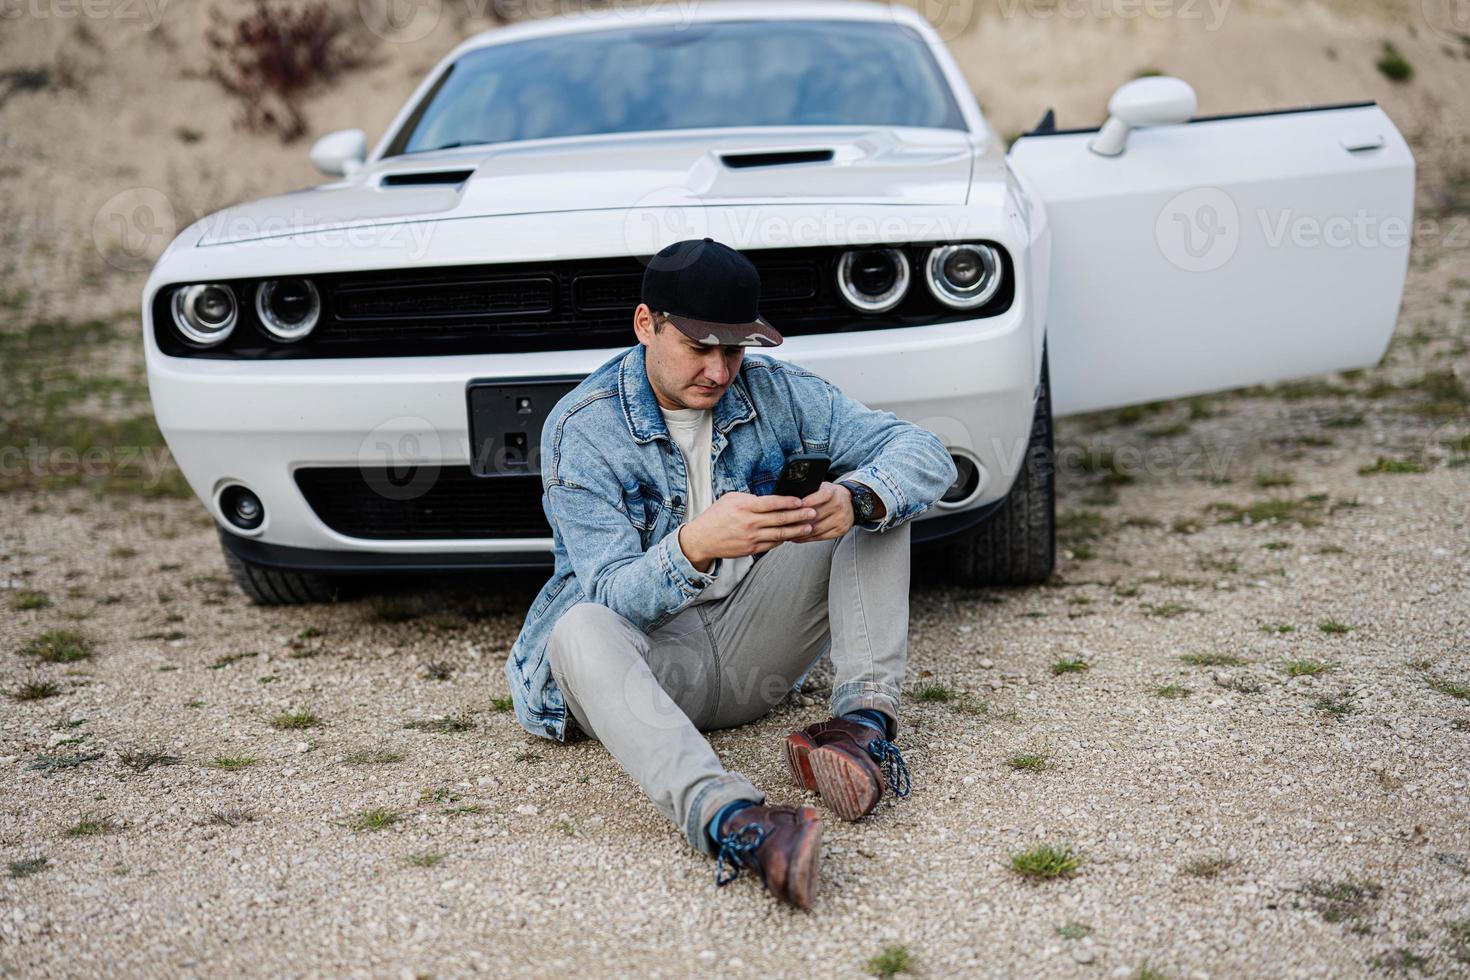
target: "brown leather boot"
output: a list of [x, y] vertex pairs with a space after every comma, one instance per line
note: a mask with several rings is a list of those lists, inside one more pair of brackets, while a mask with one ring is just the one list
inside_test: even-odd
[[[757, 874], [767, 889], [778, 898], [802, 909], [809, 909], [817, 893], [820, 867], [822, 824], [818, 810], [809, 806], [796, 807], [752, 805], [735, 811], [725, 818], [719, 839], [717, 885], [723, 886], [736, 879], [742, 867]], [[724, 872], [726, 859], [735, 865], [729, 873]]]
[[839, 718], [832, 718], [788, 735], [785, 746], [788, 765], [796, 781], [808, 791], [817, 792], [825, 803], [843, 820], [855, 821], [873, 810], [881, 798], [885, 782], [898, 797], [907, 796], [910, 788], [908, 770], [897, 748], [873, 727]]

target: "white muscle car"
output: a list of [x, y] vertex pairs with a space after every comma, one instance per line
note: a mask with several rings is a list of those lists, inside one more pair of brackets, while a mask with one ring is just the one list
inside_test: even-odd
[[227, 209], [191, 225], [167, 248], [147, 282], [142, 305], [148, 377], [157, 421], [186, 479], [216, 520], [229, 568], [252, 600], [271, 603], [325, 600], [349, 575], [549, 565], [551, 536], [540, 505], [539, 438], [545, 413], [569, 387], [634, 340], [631, 325], [646, 257], [674, 240], [709, 236], [744, 251], [763, 275], [763, 313], [787, 338], [775, 353], [824, 376], [861, 401], [931, 428], [951, 448], [960, 478], [914, 525], [913, 539], [942, 550], [955, 583], [1024, 583], [1045, 580], [1055, 563], [1051, 417], [1374, 364], [1386, 349], [1400, 306], [1412, 222], [1414, 159], [1391, 120], [1373, 103], [1197, 119], [1194, 91], [1178, 78], [1142, 78], [1119, 88], [1100, 129], [1057, 130], [1050, 116], [1009, 148], [989, 126], [945, 44], [922, 18], [901, 7], [853, 2], [709, 2], [551, 19], [483, 33], [456, 47], [420, 85], [373, 149], [359, 129], [322, 137], [311, 158], [335, 182]]

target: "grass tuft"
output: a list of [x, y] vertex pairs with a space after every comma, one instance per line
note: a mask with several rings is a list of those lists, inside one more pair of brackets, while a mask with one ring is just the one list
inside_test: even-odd
[[1075, 940], [1084, 938], [1093, 932], [1091, 927], [1081, 923], [1074, 922], [1070, 922], [1055, 929], [1056, 934], [1064, 939]]
[[8, 604], [10, 609], [15, 612], [42, 609], [51, 605], [50, 599], [45, 593], [33, 590], [18, 590], [11, 597]]
[[1192, 653], [1179, 656], [1182, 663], [1192, 666], [1205, 667], [1238, 666], [1250, 663], [1248, 659], [1226, 654], [1212, 653]]
[[1181, 873], [1192, 877], [1205, 878], [1213, 878], [1236, 864], [1234, 859], [1219, 857], [1206, 857], [1190, 861], [1182, 867]]
[[1380, 971], [1392, 973], [1404, 973], [1413, 972], [1427, 975], [1430, 971], [1430, 959], [1405, 947], [1400, 947], [1395, 949], [1379, 953], [1370, 958], [1369, 965]]
[[514, 703], [512, 697], [497, 697], [493, 696], [489, 699], [492, 709], [498, 712], [505, 712], [512, 711], [514, 707]]
[[1344, 692], [1333, 695], [1325, 695], [1317, 699], [1313, 704], [1314, 710], [1340, 721], [1357, 711], [1356, 696], [1353, 692]]
[[1319, 622], [1318, 627], [1322, 633], [1332, 635], [1340, 635], [1348, 633], [1354, 628], [1350, 626], [1332, 619], [1327, 619]]
[[1081, 658], [1059, 659], [1051, 665], [1050, 670], [1053, 675], [1084, 672], [1090, 669], [1091, 664]]
[[1225, 515], [1220, 519], [1222, 523], [1273, 523], [1293, 521], [1309, 528], [1320, 523], [1319, 512], [1323, 509], [1324, 499], [1315, 495], [1297, 500], [1282, 498], [1272, 498], [1242, 506], [1226, 502], [1213, 503], [1206, 509]]
[[410, 730], [446, 734], [453, 734], [468, 731], [474, 728], [474, 722], [466, 714], [455, 717], [447, 715], [439, 718], [417, 720], [406, 723], [403, 727]]
[[238, 653], [221, 655], [212, 662], [207, 665], [208, 669], [218, 670], [232, 665], [245, 659], [258, 656], [258, 652], [251, 651]]
[[455, 667], [447, 662], [430, 662], [425, 664], [422, 676], [425, 680], [444, 681], [451, 680]]
[[1388, 79], [1396, 83], [1406, 83], [1412, 79], [1414, 71], [1412, 66], [1392, 42], [1384, 41], [1381, 54], [1375, 63], [1375, 67]]
[[218, 755], [208, 764], [213, 768], [225, 771], [239, 771], [256, 764], [258, 760], [253, 756], [242, 756]]
[[405, 860], [411, 866], [424, 868], [435, 867], [443, 861], [444, 855], [438, 852], [427, 851], [407, 854]]
[[1193, 692], [1190, 688], [1179, 685], [1171, 684], [1155, 688], [1153, 692], [1155, 696], [1165, 699], [1181, 699], [1189, 696]]
[[400, 821], [399, 815], [385, 808], [370, 808], [356, 813], [347, 818], [346, 825], [355, 831], [362, 832], [373, 832], [387, 829]]
[[1426, 680], [1431, 690], [1462, 700], [1470, 701], [1470, 685], [1450, 681], [1438, 678], [1428, 677]]
[[255, 820], [253, 812], [248, 810], [236, 808], [213, 812], [210, 816], [208, 823], [218, 826], [237, 827]]
[[76, 768], [85, 763], [102, 757], [102, 753], [74, 753], [63, 755], [38, 755], [25, 768], [30, 771], [40, 771], [44, 776], [48, 776], [57, 771], [64, 769]]
[[1073, 851], [1070, 845], [1055, 845], [1042, 843], [1023, 851], [1009, 854], [1010, 869], [1024, 877], [1035, 879], [1049, 879], [1073, 875], [1083, 862], [1081, 856]]
[[1288, 660], [1283, 663], [1283, 670], [1290, 677], [1309, 676], [1316, 676], [1336, 669], [1337, 665], [1311, 658]]
[[48, 663], [71, 663], [87, 659], [93, 656], [93, 651], [88, 641], [79, 632], [69, 629], [44, 631], [21, 648], [19, 652], [22, 656], [32, 656]]
[[1018, 753], [1008, 757], [1007, 764], [1011, 769], [1019, 771], [1041, 772], [1048, 768], [1047, 756], [1042, 754], [1026, 753]]
[[1370, 911], [1382, 892], [1381, 886], [1372, 882], [1353, 879], [1346, 879], [1336, 882], [1314, 881], [1307, 884], [1301, 891], [1314, 899], [1317, 910], [1324, 920], [1331, 923], [1338, 923], [1361, 917]]
[[928, 703], [947, 703], [955, 699], [955, 692], [950, 688], [942, 684], [931, 682], [925, 682], [913, 691], [912, 699], [919, 702]]
[[8, 861], [8, 870], [11, 878], [24, 878], [35, 874], [45, 869], [49, 863], [49, 859], [43, 855], [38, 855], [28, 858]]
[[11, 693], [12, 699], [19, 702], [26, 702], [40, 700], [61, 694], [61, 687], [53, 681], [41, 681], [39, 682], [25, 682]]
[[1374, 463], [1360, 467], [1358, 471], [1358, 475], [1392, 474], [1396, 475], [1409, 474], [1421, 474], [1427, 472], [1427, 467], [1423, 462], [1413, 459], [1390, 459], [1380, 456]]
[[65, 830], [66, 835], [74, 837], [101, 836], [114, 830], [115, 828], [108, 817], [99, 818], [84, 818]]
[[1195, 612], [1195, 608], [1183, 603], [1172, 600], [1157, 604], [1149, 603], [1144, 603], [1140, 606], [1146, 614], [1163, 618], [1174, 618], [1189, 612]]
[[170, 766], [179, 764], [182, 760], [177, 756], [157, 749], [132, 749], [120, 752], [118, 758], [121, 763], [136, 772], [143, 773], [156, 766]]
[[911, 955], [907, 945], [888, 945], [879, 953], [868, 960], [866, 966], [869, 973], [883, 980], [889, 980], [900, 973], [912, 973]]
[[343, 762], [348, 765], [385, 765], [400, 762], [403, 758], [402, 754], [391, 750], [379, 748], [361, 749], [350, 752], [343, 758]]
[[321, 719], [309, 709], [304, 709], [296, 712], [281, 712], [271, 718], [269, 722], [272, 728], [279, 730], [299, 730], [317, 727], [322, 724]]

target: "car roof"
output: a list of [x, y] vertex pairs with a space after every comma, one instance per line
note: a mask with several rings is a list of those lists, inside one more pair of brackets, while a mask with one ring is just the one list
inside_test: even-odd
[[905, 6], [867, 0], [681, 0], [660, 0], [654, 3], [636, 7], [616, 3], [608, 9], [573, 13], [526, 21], [487, 30], [470, 37], [455, 48], [450, 57], [458, 57], [466, 51], [533, 38], [608, 30], [634, 26], [678, 25], [706, 22], [768, 20], [838, 20], [856, 22], [890, 22], [912, 27], [931, 41], [932, 28], [920, 14]]

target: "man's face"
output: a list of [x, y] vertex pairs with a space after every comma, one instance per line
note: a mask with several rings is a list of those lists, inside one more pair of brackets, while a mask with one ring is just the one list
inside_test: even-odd
[[646, 349], [645, 358], [647, 375], [660, 406], [667, 409], [710, 409], [716, 405], [739, 371], [745, 349], [740, 346], [708, 346], [697, 343], [641, 303], [635, 314], [635, 333]]

